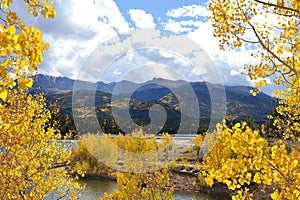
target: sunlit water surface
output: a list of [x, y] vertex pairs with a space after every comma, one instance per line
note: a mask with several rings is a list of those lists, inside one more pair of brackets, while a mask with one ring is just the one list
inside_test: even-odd
[[[116, 190], [117, 186], [116, 182], [112, 181], [109, 181], [105, 180], [106, 181], [99, 180], [88, 180], [84, 179], [79, 181], [86, 184], [86, 188], [82, 193], [80, 199], [81, 200], [97, 200], [99, 197], [103, 197], [104, 192], [110, 193]], [[181, 192], [175, 191], [174, 196], [175, 200], [219, 200], [224, 199], [223, 197], [217, 196], [200, 193], [190, 192]]]

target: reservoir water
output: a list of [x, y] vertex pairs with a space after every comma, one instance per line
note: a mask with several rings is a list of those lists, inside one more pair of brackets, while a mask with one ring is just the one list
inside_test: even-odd
[[[86, 188], [81, 194], [80, 200], [96, 200], [100, 197], [103, 197], [104, 192], [110, 193], [116, 190], [117, 186], [116, 182], [107, 180], [91, 180], [83, 179], [79, 182], [86, 184]], [[181, 192], [175, 191], [174, 196], [175, 200], [220, 200], [225, 198], [223, 197], [206, 194], [193, 192]]]
[[[103, 197], [104, 193], [111, 193], [117, 189], [117, 184], [115, 181], [105, 180], [97, 180], [83, 179], [78, 180], [82, 183], [86, 185], [86, 189], [81, 192], [81, 197], [80, 195], [79, 200], [98, 200], [99, 197]], [[216, 196], [211, 194], [207, 194], [194, 192], [183, 192], [175, 191], [173, 196], [175, 200], [222, 200], [227, 198], [223, 196]], [[177, 144], [186, 145], [190, 145], [192, 144], [191, 140], [196, 136], [194, 135], [181, 135], [183, 136], [178, 136], [174, 137], [174, 139]], [[59, 141], [64, 143], [64, 148], [67, 149], [71, 149], [77, 146], [77, 141], [72, 140], [74, 141]], [[156, 140], [160, 141], [161, 137], [157, 135]], [[51, 198], [47, 198], [47, 200], [53, 199]]]

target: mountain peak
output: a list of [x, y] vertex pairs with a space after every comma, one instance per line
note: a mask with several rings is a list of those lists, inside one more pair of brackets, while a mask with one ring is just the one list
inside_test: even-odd
[[[90, 88], [96, 88], [96, 102], [104, 102], [100, 106], [106, 106], [107, 96], [111, 96], [112, 93], [120, 99], [131, 99], [135, 102], [140, 102], [142, 110], [148, 106], [161, 102], [169, 108], [175, 108], [176, 113], [180, 111], [180, 103], [177, 99], [176, 94], [179, 94], [182, 98], [181, 100], [188, 105], [190, 101], [193, 101], [193, 96], [190, 96], [189, 89], [192, 88], [198, 99], [201, 116], [207, 117], [209, 118], [211, 111], [211, 98], [209, 88], [219, 88], [220, 85], [204, 82], [188, 82], [181, 80], [169, 80], [161, 78], [156, 78], [142, 83], [136, 83], [129, 81], [124, 81], [108, 83], [98, 82], [97, 84], [83, 81], [78, 81], [82, 93]], [[250, 94], [251, 87], [247, 86], [224, 86], [226, 94], [226, 105], [228, 116], [236, 116], [243, 117], [236, 120], [239, 120], [251, 115], [258, 121], [266, 120], [266, 116], [272, 111], [273, 111], [277, 104], [273, 98], [263, 93], [260, 94], [255, 97]], [[68, 100], [68, 107], [70, 107], [72, 103], [72, 92], [75, 81], [66, 77], [54, 77], [45, 75], [41, 75], [38, 80], [34, 83], [34, 89], [40, 87], [42, 92], [49, 95], [47, 98], [60, 99], [62, 107], [66, 106], [65, 104]], [[141, 112], [137, 112], [136, 114], [137, 118]], [[116, 85], [118, 86], [117, 92], [115, 89]], [[64, 95], [66, 99], [61, 99]], [[171, 91], [176, 91], [175, 93]]]

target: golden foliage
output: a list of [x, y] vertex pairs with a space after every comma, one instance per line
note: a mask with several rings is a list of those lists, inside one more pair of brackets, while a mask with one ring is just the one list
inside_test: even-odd
[[170, 172], [167, 166], [162, 169], [157, 171], [145, 173], [135, 173], [121, 172], [117, 172], [117, 176], [118, 190], [111, 194], [105, 194], [103, 200], [124, 199], [124, 200], [133, 199], [131, 200], [141, 199], [150, 200], [173, 199], [172, 195], [174, 190], [170, 182]]
[[111, 194], [105, 194], [103, 200], [116, 199], [165, 199], [173, 199], [172, 195], [174, 190], [170, 182], [170, 174], [169, 167], [160, 163], [159, 155], [156, 151], [168, 145], [173, 141], [169, 135], [164, 135], [161, 144], [157, 142], [155, 137], [153, 135], [149, 138], [143, 135], [141, 131], [135, 132], [130, 137], [129, 135], [123, 136], [120, 135], [115, 138], [115, 144], [121, 145], [119, 147], [123, 149], [127, 152], [132, 152], [124, 158], [123, 169], [124, 172], [117, 172], [117, 176], [118, 190]]
[[[286, 137], [292, 137], [300, 134], [300, 106], [299, 108], [300, 96], [300, 35], [299, 31], [300, 27], [300, 19], [299, 0], [278, 1], [260, 0], [209, 0], [209, 8], [212, 12], [211, 21], [214, 28], [214, 36], [219, 38], [221, 50], [231, 50], [243, 47], [243, 45], [251, 49], [253, 60], [253, 64], [245, 64], [245, 68], [250, 79], [256, 81], [255, 87], [267, 86], [269, 77], [275, 84], [285, 86], [285, 89], [280, 89], [274, 93], [276, 97], [280, 98], [277, 112], [285, 119], [279, 118], [273, 121], [275, 125], [282, 130], [282, 134]], [[250, 92], [255, 96], [260, 90]]]
[[[11, 11], [9, 7], [13, 0], [0, 0], [0, 7], [3, 14], [1, 19], [4, 23], [0, 24], [0, 54], [2, 62], [0, 65], [0, 98], [4, 101], [7, 95], [7, 90], [16, 86], [16, 82], [17, 80], [19, 89], [24, 89], [32, 86], [33, 80], [28, 76], [27, 72], [34, 72], [43, 59], [42, 56], [43, 51], [49, 48], [49, 44], [42, 41], [42, 34], [38, 27], [28, 26], [27, 27], [15, 12]], [[52, 1], [43, 1], [31, 0], [29, 1], [24, 1], [28, 7], [28, 12], [32, 13], [35, 17], [40, 13], [46, 18], [50, 17], [55, 18], [55, 11], [52, 6]]]
[[163, 134], [161, 143], [157, 141], [154, 135], [144, 135], [142, 131], [137, 131], [129, 135], [119, 135], [115, 136], [107, 134], [100, 136], [90, 134], [81, 138], [78, 147], [74, 149], [74, 170], [84, 170], [86, 174], [93, 173], [96, 175], [111, 175], [116, 174], [118, 186], [118, 190], [111, 194], [105, 194], [104, 199], [172, 199], [173, 187], [170, 181], [170, 171], [168, 165], [170, 163], [165, 163], [163, 158], [168, 155], [159, 155], [158, 151], [173, 144], [173, 138], [167, 134]]
[[[58, 131], [49, 126], [51, 117], [50, 111], [45, 108], [45, 99], [39, 95], [32, 96], [27, 94], [27, 88], [31, 87], [33, 83], [32, 75], [36, 72], [38, 66], [43, 59], [42, 54], [50, 45], [42, 41], [42, 34], [37, 27], [30, 26], [26, 26], [16, 13], [10, 10], [10, 6], [13, 0], [0, 0], [0, 8], [2, 13], [1, 17], [0, 32], [0, 54], [1, 58], [0, 71], [0, 186], [0, 199], [43, 199], [51, 194], [56, 198], [65, 197], [69, 199], [76, 199], [76, 193], [81, 187], [73, 178], [69, 176], [64, 168], [57, 168], [61, 164], [67, 163], [71, 152], [63, 150], [62, 144], [58, 143], [55, 136]], [[45, 18], [50, 17], [55, 17], [55, 12], [50, 1], [27, 0], [23, 2], [28, 5], [28, 11], [35, 16], [42, 14]]]
[[201, 177], [208, 185], [212, 186], [215, 181], [226, 184], [228, 189], [236, 191], [237, 195], [232, 197], [235, 199], [252, 199], [252, 195], [249, 190], [249, 186], [251, 183], [255, 183], [259, 185], [272, 186], [274, 190], [270, 197], [273, 199], [299, 199], [300, 195], [300, 169], [298, 165], [300, 153], [297, 149], [292, 149], [290, 152], [283, 141], [279, 140], [274, 144], [269, 144], [267, 140], [261, 137], [258, 131], [253, 131], [244, 123], [237, 123], [234, 127], [229, 128], [224, 124], [222, 129], [216, 130], [221, 134], [217, 142], [209, 154], [204, 159], [204, 165]]
[[[285, 86], [284, 89], [277, 90], [274, 95], [279, 98], [279, 105], [276, 110], [280, 117], [270, 116], [283, 138], [292, 140], [287, 141], [277, 140], [274, 144], [270, 144], [259, 135], [258, 131], [253, 131], [243, 123], [237, 124], [231, 129], [225, 126], [223, 130], [219, 129], [220, 138], [210, 154], [205, 159], [204, 176], [207, 184], [212, 185], [215, 181], [225, 183], [229, 189], [238, 191], [232, 199], [252, 199], [253, 196], [247, 187], [253, 182], [259, 185], [271, 186], [273, 193], [269, 196], [273, 199], [300, 199], [300, 170], [299, 166], [300, 106], [300, 35], [299, 31], [300, 5], [299, 0], [280, 0], [276, 1], [262, 0], [209, 0], [209, 8], [212, 12], [211, 21], [214, 28], [214, 36], [219, 38], [221, 50], [232, 50], [240, 48], [244, 45], [251, 49], [254, 60], [251, 64], [245, 64], [245, 68], [250, 79], [256, 81], [256, 88], [267, 85], [269, 77], [274, 84]], [[261, 90], [249, 91], [255, 96]], [[287, 148], [286, 143], [292, 144], [293, 148]], [[223, 153], [219, 152], [218, 148], [222, 148]]]
[[56, 130], [48, 126], [51, 114], [44, 106], [46, 102], [42, 96], [32, 96], [17, 90], [9, 90], [6, 100], [0, 107], [0, 145], [1, 149], [0, 156], [0, 161], [1, 165], [0, 172], [0, 189], [1, 199], [43, 199], [51, 194], [60, 196], [60, 194], [65, 195], [69, 198], [75, 199], [76, 191], [81, 187], [67, 173], [63, 168], [56, 168], [58, 165], [67, 161], [70, 155], [70, 151], [64, 151], [62, 145], [58, 142], [55, 136]]

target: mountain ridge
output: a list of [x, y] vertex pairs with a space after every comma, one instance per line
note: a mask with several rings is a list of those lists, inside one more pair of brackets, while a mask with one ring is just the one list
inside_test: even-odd
[[[100, 81], [94, 83], [86, 81], [72, 79], [70, 78], [61, 76], [57, 77], [43, 74], [39, 74], [35, 80], [31, 92], [43, 92], [47, 94], [59, 94], [68, 92], [73, 91], [75, 82], [77, 82], [76, 86], [82, 86], [79, 88], [75, 88], [78, 90], [86, 90], [86, 88], [90, 88], [100, 91], [104, 92], [113, 93], [117, 95], [122, 94], [126, 94], [126, 90], [122, 90], [126, 86], [130, 86], [128, 90], [132, 90], [132, 87], [136, 89], [137, 92], [150, 89], [155, 89], [164, 88], [175, 89], [180, 90], [180, 87], [188, 85], [194, 85], [198, 84], [207, 85], [209, 84], [214, 85], [219, 85], [217, 84], [213, 84], [203, 81], [193, 82], [189, 82], [182, 80], [171, 80], [160, 78], [153, 78], [152, 80], [148, 80], [142, 83], [136, 83], [131, 81], [123, 80], [119, 82], [111, 82], [107, 83]], [[255, 90], [255, 88], [250, 86], [246, 86], [240, 85], [232, 86], [224, 85], [225, 89], [232, 91], [245, 95], [251, 95], [249, 90]], [[123, 91], [114, 91], [116, 85], [122, 85], [118, 89]], [[270, 96], [262, 92], [258, 96]]]
[[[136, 124], [145, 126], [151, 122], [149, 115], [152, 105], [159, 104], [166, 110], [167, 118], [166, 124], [162, 128], [164, 132], [176, 133], [181, 117], [181, 103], [185, 102], [186, 105], [191, 105], [195, 100], [188, 89], [192, 89], [197, 98], [197, 105], [199, 106], [200, 116], [186, 116], [192, 121], [195, 117], [202, 120], [199, 124], [199, 133], [205, 131], [211, 119], [211, 112], [217, 112], [219, 110], [212, 111], [211, 94], [215, 91], [210, 91], [209, 88], [221, 88], [220, 85], [203, 82], [196, 82], [174, 81], [158, 78], [142, 83], [135, 83], [128, 81], [105, 83], [104, 82], [94, 83], [79, 81], [77, 91], [82, 91], [82, 98], [76, 99], [81, 101], [88, 96], [94, 93], [94, 99], [89, 100], [95, 102], [95, 109], [99, 123], [104, 120], [110, 127], [102, 128], [110, 132], [117, 133], [121, 131], [117, 128], [112, 131], [111, 127], [116, 127], [112, 113], [112, 108], [117, 109], [124, 113], [129, 111], [130, 117]], [[237, 121], [246, 120], [249, 116], [259, 123], [267, 120], [267, 115], [274, 111], [278, 100], [263, 93], [261, 93], [254, 97], [249, 91], [254, 88], [247, 86], [224, 86], [226, 97], [225, 105], [226, 109], [226, 119], [234, 119]], [[56, 102], [60, 110], [61, 117], [66, 118], [72, 118], [74, 110], [73, 105], [74, 101], [73, 96], [73, 88], [76, 81], [65, 77], [56, 77], [41, 75], [30, 92], [35, 93], [44, 92], [48, 103], [52, 103]], [[152, 113], [155, 118], [159, 118], [165, 114], [159, 109], [152, 109]], [[128, 116], [119, 116], [124, 118], [124, 124], [130, 124], [128, 120]], [[178, 101], [177, 94], [181, 96], [181, 101]], [[112, 103], [112, 94], [116, 101]]]

